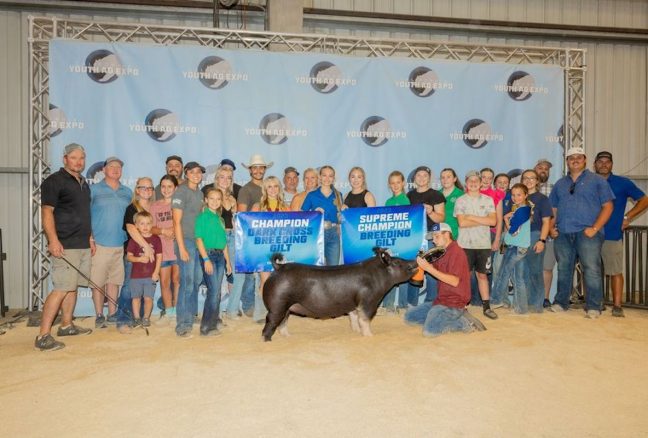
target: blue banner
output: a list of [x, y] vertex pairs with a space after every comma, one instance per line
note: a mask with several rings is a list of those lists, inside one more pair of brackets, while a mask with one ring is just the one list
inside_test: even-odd
[[324, 265], [324, 256], [323, 217], [320, 212], [310, 211], [308, 212], [246, 212], [237, 214], [235, 220], [235, 272], [267, 272], [273, 270], [270, 259], [273, 253], [282, 253], [286, 262]]
[[[411, 183], [413, 169], [424, 164], [433, 169], [433, 188], [438, 188], [438, 174], [443, 167], [454, 167], [462, 180], [467, 170], [488, 167], [515, 175], [546, 157], [557, 167], [563, 163], [564, 74], [559, 66], [452, 61], [405, 58], [339, 56], [323, 53], [283, 53], [253, 50], [229, 50], [189, 45], [169, 46], [127, 43], [104, 43], [55, 39], [50, 42], [50, 161], [57, 169], [66, 143], [80, 142], [87, 150], [87, 177], [100, 181], [103, 161], [114, 154], [125, 162], [123, 182], [131, 187], [138, 176], [151, 176], [156, 183], [164, 172], [166, 156], [177, 154], [187, 161], [197, 161], [207, 168], [203, 183], [213, 183], [215, 168], [224, 157], [236, 162], [235, 182], [249, 182], [249, 173], [242, 165], [255, 153], [276, 164], [265, 174], [283, 177], [282, 169], [292, 165], [302, 172], [306, 168], [331, 164], [337, 171], [336, 187], [344, 193], [349, 190], [347, 175], [352, 166], [361, 166], [367, 171], [366, 183], [381, 206], [390, 195], [386, 178], [391, 171], [400, 170]], [[553, 181], [562, 174], [558, 170], [551, 175]]]
[[426, 222], [423, 204], [402, 206], [363, 208], [350, 208], [342, 211], [342, 239], [344, 264], [355, 263], [366, 259], [374, 255], [373, 248], [378, 247], [389, 249], [392, 255], [407, 259], [414, 259], [419, 251], [427, 247], [427, 242], [425, 238]]

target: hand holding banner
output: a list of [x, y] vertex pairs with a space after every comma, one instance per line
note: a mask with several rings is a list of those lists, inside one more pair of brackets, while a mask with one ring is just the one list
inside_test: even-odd
[[426, 220], [423, 205], [361, 208], [350, 208], [342, 211], [342, 234], [343, 256], [345, 264], [358, 262], [373, 256], [373, 247], [389, 248], [392, 255], [407, 259], [414, 259], [420, 249], [427, 248], [425, 237]]

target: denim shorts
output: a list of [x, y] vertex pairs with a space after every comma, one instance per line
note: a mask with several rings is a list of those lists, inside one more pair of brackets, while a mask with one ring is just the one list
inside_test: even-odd
[[131, 295], [131, 298], [138, 298], [143, 296], [146, 297], [153, 298], [155, 294], [156, 287], [156, 283], [150, 278], [131, 278], [129, 283], [129, 287]]
[[172, 266], [177, 265], [177, 260], [170, 260], [166, 261], [162, 261], [161, 266], [161, 268], [171, 267]]

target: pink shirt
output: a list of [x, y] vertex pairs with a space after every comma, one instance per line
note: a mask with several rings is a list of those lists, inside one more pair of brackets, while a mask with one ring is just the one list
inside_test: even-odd
[[[492, 198], [496, 208], [500, 202], [506, 197], [506, 192], [490, 187], [486, 189], [481, 189], [480, 192], [481, 193]], [[490, 229], [492, 233], [496, 233], [496, 227], [491, 227]]]
[[[165, 204], [163, 200], [157, 200], [150, 207], [150, 213], [153, 217], [153, 225], [161, 229], [171, 229], [173, 226], [171, 204]], [[177, 259], [174, 251], [174, 240], [161, 234], [160, 237], [162, 244], [162, 249], [163, 261], [173, 261]]]

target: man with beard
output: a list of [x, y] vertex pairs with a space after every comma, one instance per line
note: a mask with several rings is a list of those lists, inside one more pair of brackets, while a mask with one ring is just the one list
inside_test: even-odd
[[[39, 334], [35, 340], [35, 348], [42, 351], [52, 351], [64, 348], [65, 344], [54, 339], [50, 334], [53, 323], [59, 311], [62, 310], [62, 320], [56, 336], [73, 336], [90, 334], [92, 330], [73, 325], [72, 319], [77, 297], [77, 286], [88, 286], [85, 278], [90, 276], [91, 258], [95, 248], [91, 235], [90, 188], [81, 174], [85, 167], [86, 154], [82, 146], [73, 142], [65, 146], [63, 160], [64, 167], [50, 175], [41, 185], [42, 217], [43, 230], [48, 240], [48, 250], [52, 257], [51, 272], [53, 289], [44, 302]], [[79, 273], [70, 267], [63, 257], [79, 269]]]
[[[613, 161], [611, 152], [601, 151], [596, 156], [594, 164], [595, 172], [607, 181], [615, 196], [613, 212], [610, 219], [604, 227], [605, 237], [602, 248], [602, 257], [605, 274], [610, 275], [613, 300], [612, 317], [625, 317], [621, 304], [621, 300], [623, 285], [623, 232], [635, 218], [643, 213], [648, 207], [648, 196], [633, 183], [630, 179], [616, 175], [612, 173]], [[628, 199], [632, 200], [635, 204], [631, 210], [625, 212]]]
[[[183, 170], [183, 162], [182, 158], [176, 155], [172, 155], [166, 158], [166, 175], [173, 175], [177, 180], [179, 185], [185, 182], [182, 178]], [[160, 185], [158, 184], [155, 189], [155, 199], [158, 200], [163, 198]]]
[[604, 239], [603, 228], [612, 214], [614, 195], [606, 180], [586, 169], [586, 157], [584, 149], [580, 147], [572, 147], [566, 151], [568, 174], [557, 181], [552, 190], [550, 198], [556, 220], [558, 231], [554, 246], [558, 265], [558, 288], [551, 311], [560, 312], [569, 310], [575, 265], [577, 257], [582, 267], [586, 292], [586, 318], [595, 319], [600, 316], [602, 300], [601, 267], [601, 250]]
[[[557, 235], [557, 231], [555, 227], [555, 218], [551, 218], [549, 234], [546, 240], [543, 267], [543, 274], [545, 290], [545, 297], [543, 307], [546, 308], [552, 307], [549, 299], [551, 287], [553, 279], [553, 270], [556, 264], [556, 259], [554, 249], [554, 239]], [[550, 170], [552, 167], [552, 163], [546, 159], [542, 158], [537, 163], [534, 168], [537, 175], [539, 183], [536, 190], [547, 197], [550, 195], [553, 185], [548, 181], [550, 174]]]
[[[261, 201], [262, 193], [262, 185], [265, 173], [268, 168], [272, 167], [273, 162], [266, 163], [261, 155], [257, 154], [251, 156], [250, 160], [248, 164], [241, 163], [245, 168], [249, 170], [251, 180], [241, 188], [237, 201], [237, 212], [245, 212], [251, 210], [252, 206]], [[246, 273], [242, 288], [241, 297], [241, 303], [243, 311], [247, 316], [252, 317], [254, 313], [255, 273]]]

